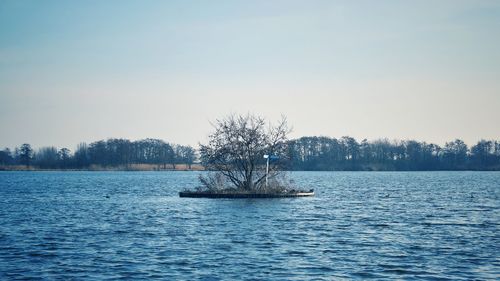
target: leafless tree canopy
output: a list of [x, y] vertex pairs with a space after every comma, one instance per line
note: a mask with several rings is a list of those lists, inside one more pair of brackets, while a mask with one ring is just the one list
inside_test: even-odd
[[266, 161], [263, 157], [265, 154], [278, 156], [281, 160], [270, 161], [269, 171], [271, 178], [277, 174], [286, 155], [286, 151], [287, 135], [290, 133], [285, 116], [275, 125], [268, 123], [261, 117], [249, 114], [242, 116], [231, 115], [221, 120], [217, 120], [214, 126], [215, 132], [209, 136], [209, 140], [207, 144], [200, 144], [201, 159], [206, 168], [222, 174], [225, 179], [237, 188], [246, 190], [259, 189], [264, 186], [265, 178]]

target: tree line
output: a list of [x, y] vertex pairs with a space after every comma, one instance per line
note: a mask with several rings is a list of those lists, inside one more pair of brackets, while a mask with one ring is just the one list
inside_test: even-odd
[[[500, 170], [500, 141], [488, 140], [481, 140], [470, 148], [460, 139], [448, 142], [442, 147], [435, 144], [412, 140], [396, 141], [391, 141], [384, 139], [369, 141], [365, 139], [360, 142], [353, 138], [346, 136], [341, 138], [319, 137], [304, 137], [287, 141], [287, 150], [285, 162], [289, 170], [323, 171], [336, 170], [370, 170], [393, 171], [442, 170]], [[135, 141], [124, 139], [109, 139], [89, 143], [79, 143], [74, 153], [67, 148], [45, 147], [35, 150], [28, 144], [24, 144], [12, 150], [6, 148], [0, 152], [0, 166], [21, 165], [46, 169], [86, 169], [93, 165], [105, 167], [129, 166], [133, 164], [151, 164], [164, 169], [174, 167], [179, 164], [185, 164], [189, 166], [197, 161], [197, 152], [193, 147], [173, 144], [157, 139], [147, 139]]]
[[391, 141], [384, 139], [369, 141], [365, 139], [360, 142], [348, 135], [339, 139], [326, 137], [304, 137], [290, 141], [288, 147], [289, 169], [294, 170], [365, 170], [398, 171], [439, 170], [500, 170], [500, 141], [482, 140], [470, 148], [460, 139], [448, 142], [442, 147], [435, 144], [412, 140], [398, 141]]
[[0, 165], [20, 165], [29, 166], [45, 169], [83, 169], [88, 168], [93, 165], [97, 165], [103, 167], [111, 167], [122, 166], [126, 168], [133, 164], [150, 164], [157, 165], [157, 167], [166, 169], [168, 165], [174, 169], [177, 164], [186, 164], [190, 169], [196, 158], [196, 150], [190, 146], [171, 144], [159, 139], [152, 139], [151, 138], [135, 141], [131, 141], [127, 139], [115, 139], [101, 140], [88, 144], [80, 142], [73, 154], [68, 148], [43, 147], [35, 151], [30, 144], [24, 144], [16, 148], [12, 151], [7, 148], [0, 152]]

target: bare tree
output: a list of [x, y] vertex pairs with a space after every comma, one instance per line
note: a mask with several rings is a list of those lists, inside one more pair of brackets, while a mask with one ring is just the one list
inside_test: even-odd
[[184, 160], [186, 165], [187, 163], [188, 169], [190, 169], [191, 170], [193, 162], [196, 160], [196, 151], [193, 147], [189, 146], [184, 146]]
[[20, 149], [19, 150], [19, 155], [20, 163], [24, 165], [29, 168], [30, 165], [32, 161], [34, 152], [30, 145], [31, 144], [24, 143], [26, 144], [22, 144]]
[[176, 162], [179, 163], [186, 164], [188, 169], [191, 169], [192, 165], [196, 158], [196, 150], [190, 146], [180, 145], [176, 145], [175, 148], [175, 154]]
[[[215, 171], [219, 174], [222, 174], [225, 179], [239, 189], [250, 190], [262, 188], [264, 185], [266, 174], [266, 160], [262, 157], [265, 155], [273, 155], [282, 160], [271, 161], [269, 168], [270, 177], [275, 177], [279, 171], [282, 163], [287, 154], [287, 135], [290, 133], [285, 116], [274, 126], [261, 117], [249, 114], [242, 116], [231, 115], [221, 120], [217, 120], [214, 126], [215, 132], [209, 136], [208, 144], [200, 144], [200, 148], [201, 160], [207, 169]], [[211, 182], [203, 179], [202, 183]]]
[[61, 148], [58, 152], [59, 159], [60, 163], [60, 167], [64, 168], [64, 169], [68, 168], [68, 165], [71, 158], [71, 151], [67, 148]]
[[38, 167], [46, 169], [46, 168], [53, 169], [57, 168], [59, 158], [58, 151], [56, 147], [51, 146], [49, 147], [43, 147], [39, 149], [38, 150], [34, 159], [33, 163]]
[[11, 152], [9, 148], [6, 148], [2, 151], [0, 151], [0, 165], [8, 165], [12, 163], [13, 161], [12, 153]]

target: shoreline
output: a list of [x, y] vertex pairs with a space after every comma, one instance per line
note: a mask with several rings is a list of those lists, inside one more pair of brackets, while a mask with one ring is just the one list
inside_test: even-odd
[[166, 167], [162, 165], [160, 166], [152, 164], [129, 164], [131, 165], [108, 166], [92, 165], [86, 168], [70, 168], [66, 169], [58, 168], [42, 168], [31, 166], [29, 167], [17, 165], [8, 166], [10, 165], [0, 166], [0, 171], [66, 171], [128, 171], [159, 171], [157, 172], [166, 171], [201, 171], [205, 170], [204, 167], [199, 164], [192, 164], [190, 168], [189, 165], [183, 164], [178, 164], [174, 167], [171, 165], [167, 165]]
[[[134, 168], [128, 168], [128, 169], [116, 167], [101, 168], [63, 169], [46, 169], [30, 167], [29, 168], [23, 167], [24, 168], [14, 167], [0, 167], [0, 172], [149, 172], [147, 171], [156, 172], [192, 172], [207, 171], [204, 167], [180, 168], [159, 168], [161, 169], [155, 168], [147, 169], [141, 168], [140, 169]], [[500, 169], [492, 170], [479, 170], [467, 169], [465, 170], [286, 170], [283, 172], [500, 172]]]

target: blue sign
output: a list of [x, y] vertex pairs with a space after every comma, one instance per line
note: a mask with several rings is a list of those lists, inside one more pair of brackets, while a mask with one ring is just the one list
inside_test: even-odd
[[279, 156], [275, 155], [269, 155], [265, 154], [264, 156], [263, 154], [263, 158], [271, 160], [278, 160], [279, 158]]

